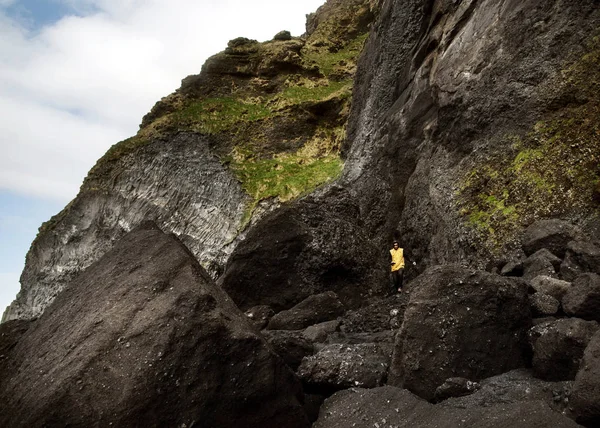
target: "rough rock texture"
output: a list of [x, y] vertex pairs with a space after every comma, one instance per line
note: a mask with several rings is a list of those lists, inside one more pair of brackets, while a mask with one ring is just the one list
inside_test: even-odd
[[329, 321], [310, 326], [305, 329], [303, 333], [303, 336], [310, 341], [314, 343], [317, 342], [321, 343], [326, 341], [329, 336], [334, 333], [338, 330], [340, 325], [340, 321], [336, 320], [332, 320], [334, 321]]
[[254, 331], [227, 295], [217, 287], [188, 250], [173, 236], [166, 235], [153, 226], [146, 224], [127, 235], [110, 251], [75, 279], [23, 336], [9, 353], [9, 361], [1, 366], [0, 380], [1, 426], [87, 426], [100, 424], [106, 426], [189, 426], [200, 422], [205, 426], [233, 427], [270, 426], [309, 427], [308, 421], [302, 407], [300, 385], [293, 374]]
[[594, 274], [583, 274], [576, 279], [571, 288], [564, 297], [562, 303], [564, 311], [570, 315], [585, 319], [600, 321], [600, 275]]
[[567, 222], [556, 219], [550, 219], [537, 222], [528, 227], [525, 231], [523, 239], [523, 249], [528, 256], [542, 249], [547, 249], [560, 258], [564, 257], [567, 249], [567, 244], [571, 241], [582, 237], [582, 231], [571, 224]]
[[547, 294], [537, 292], [530, 296], [530, 301], [532, 313], [535, 316], [545, 316], [556, 315], [560, 307], [560, 302], [555, 298]]
[[600, 425], [600, 332], [597, 332], [590, 341], [586, 349], [578, 372], [573, 385], [572, 400], [572, 408], [577, 421], [591, 427]]
[[559, 301], [561, 301], [565, 294], [570, 290], [572, 285], [570, 282], [564, 281], [544, 275], [540, 275], [530, 280], [530, 284], [533, 289], [538, 293], [549, 295], [553, 297]]
[[589, 272], [600, 274], [600, 247], [589, 242], [581, 241], [572, 241], [568, 243], [566, 254], [560, 269], [561, 276], [565, 279], [569, 280], [573, 280], [582, 273]]
[[505, 264], [500, 271], [500, 274], [504, 276], [515, 276], [519, 277], [523, 275], [523, 271], [524, 269], [522, 260], [513, 260]]
[[263, 330], [261, 333], [274, 350], [284, 361], [291, 369], [296, 370], [304, 358], [314, 354], [315, 350], [312, 341], [306, 338], [301, 331], [277, 330]]
[[592, 337], [598, 329], [598, 323], [594, 321], [586, 321], [575, 318], [544, 322], [535, 326], [529, 332], [530, 341], [533, 349], [533, 357], [532, 366], [534, 374], [541, 379], [552, 381], [573, 380], [577, 372], [585, 349]]
[[523, 277], [526, 280], [531, 280], [538, 276], [558, 277], [556, 273], [559, 268], [562, 261], [547, 249], [543, 248], [528, 257], [523, 263], [524, 270]]
[[[366, 297], [375, 292], [381, 293], [387, 286], [386, 279], [385, 258], [377, 258], [378, 252], [365, 232], [364, 227], [355, 221], [359, 216], [356, 205], [344, 189], [336, 187], [291, 204], [268, 216], [248, 233], [247, 237], [236, 249], [229, 260], [225, 273], [219, 282], [227, 292], [241, 308], [267, 303], [276, 309], [288, 309], [311, 295], [330, 290], [335, 292], [347, 307], [358, 306]], [[330, 203], [324, 204], [322, 197]]]
[[[522, 224], [553, 212], [544, 206], [518, 205], [526, 215], [521, 218], [505, 218], [500, 213], [508, 207], [498, 200], [502, 194], [490, 195], [474, 184], [472, 193], [461, 192], [461, 183], [470, 184], [464, 170], [477, 174], [492, 151], [500, 152], [499, 157], [509, 158], [514, 140], [506, 135], [524, 135], [539, 120], [566, 104], [561, 99], [563, 87], [556, 84], [555, 79], [565, 65], [565, 58], [579, 59], [585, 50], [585, 41], [596, 31], [599, 13], [595, 1], [573, 2], [528, 0], [504, 2], [488, 1], [383, 2], [375, 31], [368, 40], [358, 68], [351, 116], [344, 179], [350, 183], [373, 234], [389, 239], [394, 229], [420, 270], [436, 264], [456, 262], [485, 266], [485, 248], [506, 242], [490, 233], [490, 221], [497, 221], [515, 237]], [[465, 201], [464, 211], [454, 197], [458, 192]], [[565, 209], [577, 212], [581, 208], [563, 205]], [[491, 206], [478, 209], [475, 205], [489, 202]]]
[[298, 368], [297, 374], [309, 390], [313, 390], [329, 392], [351, 387], [360, 387], [373, 388], [384, 384], [389, 364], [389, 358], [377, 344], [365, 344], [349, 345], [335, 344], [326, 346], [316, 354], [304, 359]]
[[471, 381], [467, 379], [458, 377], [448, 379], [436, 389], [434, 397], [434, 402], [439, 402], [454, 397], [459, 397], [471, 394], [479, 389], [479, 383]]
[[531, 324], [526, 284], [520, 280], [468, 269], [453, 265], [430, 268], [409, 285], [410, 300], [404, 316], [404, 321], [398, 335], [388, 383], [406, 388], [426, 399], [432, 399], [437, 387], [450, 377], [462, 377], [475, 381], [516, 368], [523, 367], [526, 361], [526, 333]]
[[369, 304], [365, 305], [358, 309], [348, 311], [342, 318], [342, 324], [340, 328], [344, 333], [357, 333], [378, 332], [387, 331], [391, 328], [395, 329], [399, 328], [402, 322], [409, 296], [408, 294], [404, 293], [382, 298], [374, 298]]
[[348, 427], [365, 428], [369, 427], [426, 428], [447, 428], [466, 427], [489, 428], [522, 427], [540, 428], [553, 427], [579, 427], [574, 421], [558, 413], [554, 412], [542, 401], [529, 401], [518, 403], [504, 403], [483, 407], [451, 408], [431, 404], [413, 395], [409, 391], [389, 386], [373, 389], [351, 389], [339, 392], [327, 399], [321, 408], [319, 418], [312, 428], [344, 428]]
[[260, 330], [266, 327], [269, 321], [273, 316], [274, 312], [269, 306], [265, 305], [261, 305], [250, 308], [245, 313], [245, 314], [251, 322], [254, 325]]
[[271, 330], [299, 330], [323, 322], [334, 320], [345, 312], [345, 308], [335, 293], [330, 291], [325, 293], [310, 296], [292, 308], [280, 312], [274, 315], [269, 322], [267, 328]]
[[461, 397], [451, 398], [440, 404], [444, 406], [460, 408], [485, 407], [501, 404], [510, 404], [541, 400], [554, 410], [570, 417], [569, 411], [572, 382], [568, 381], [562, 382], [547, 382], [534, 377], [531, 371], [526, 369], [518, 369], [483, 380], [478, 385], [478, 389], [474, 393]]

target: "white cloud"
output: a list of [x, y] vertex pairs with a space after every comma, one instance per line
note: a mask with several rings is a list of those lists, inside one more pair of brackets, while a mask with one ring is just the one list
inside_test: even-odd
[[[0, 143], [3, 155], [0, 159], [0, 189], [9, 190], [64, 201], [74, 196], [86, 172], [110, 145], [136, 132], [142, 117], [157, 100], [175, 90], [184, 76], [197, 73], [207, 57], [224, 49], [228, 40], [240, 36], [263, 40], [269, 39], [280, 30], [287, 29], [297, 36], [304, 32], [305, 14], [315, 10], [324, 0], [297, 1], [184, 0], [63, 0], [85, 16], [66, 17], [50, 26], [30, 32], [0, 12]], [[0, 0], [0, 5], [5, 5], [7, 0]]]

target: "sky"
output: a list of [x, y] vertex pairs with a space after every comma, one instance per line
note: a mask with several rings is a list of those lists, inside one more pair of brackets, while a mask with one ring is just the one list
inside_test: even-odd
[[224, 50], [228, 40], [241, 36], [262, 41], [271, 39], [278, 31], [289, 30], [295, 37], [304, 33], [305, 15], [315, 11], [325, 0], [51, 0], [0, 0], [0, 206], [0, 315], [15, 297], [20, 287], [18, 280], [24, 265], [26, 253], [41, 223], [60, 211], [76, 194], [87, 172], [110, 146], [136, 133], [141, 119], [159, 99], [177, 89], [185, 76], [198, 73], [207, 57]]

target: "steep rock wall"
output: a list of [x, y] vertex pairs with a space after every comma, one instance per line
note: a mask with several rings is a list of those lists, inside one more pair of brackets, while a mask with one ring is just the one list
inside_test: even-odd
[[[600, 12], [596, 1], [512, 1], [508, 0], [420, 1], [407, 0], [399, 2], [386, 1], [366, 46], [359, 67], [346, 147], [347, 159], [342, 181], [360, 203], [361, 211], [373, 234], [386, 241], [394, 234], [401, 239], [411, 259], [417, 261], [420, 270], [429, 265], [452, 262], [482, 265], [511, 248], [511, 241], [527, 223], [541, 217], [561, 215], [586, 224], [597, 216], [598, 208], [587, 193], [585, 203], [550, 207], [550, 201], [556, 193], [584, 194], [577, 188], [561, 188], [557, 185], [547, 198], [535, 202], [549, 209], [538, 210], [528, 197], [511, 190], [485, 193], [484, 183], [461, 193], [469, 184], [466, 173], [474, 174], [488, 162], [499, 163], [498, 159], [513, 159], [520, 154], [514, 150], [515, 138], [525, 139], [535, 128], [535, 124], [568, 114], [573, 105], [594, 105], [594, 101], [567, 72], [595, 51], [590, 45], [600, 29]], [[481, 198], [501, 201], [480, 215], [492, 217], [511, 212], [507, 200], [518, 197], [523, 218], [510, 224], [510, 233], [500, 238], [496, 232], [504, 224], [479, 222], [474, 206]], [[589, 152], [588, 158], [597, 162], [600, 151], [597, 134], [591, 132], [577, 142]], [[517, 182], [521, 170], [508, 170], [502, 179], [508, 183]], [[526, 212], [540, 211], [537, 216], [525, 217]], [[598, 61], [586, 59], [598, 69]], [[576, 121], [569, 129], [578, 128]], [[588, 170], [595, 168], [590, 162]]]

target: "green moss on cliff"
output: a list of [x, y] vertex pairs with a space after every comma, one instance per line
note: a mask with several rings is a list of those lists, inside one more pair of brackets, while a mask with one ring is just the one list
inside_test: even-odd
[[537, 123], [526, 136], [507, 138], [506, 144], [512, 146], [509, 155], [492, 157], [488, 162], [469, 172], [463, 179], [459, 196], [461, 211], [470, 225], [478, 230], [490, 249], [498, 249], [516, 236], [523, 227], [540, 218], [563, 215], [575, 210], [581, 211], [600, 210], [597, 186], [600, 179], [600, 94], [598, 90], [600, 82], [600, 39], [595, 38], [590, 48], [590, 52], [563, 72], [562, 81], [558, 86], [565, 93], [575, 94], [580, 101], [577, 105], [568, 104], [556, 114]]
[[230, 98], [211, 98], [196, 101], [187, 106], [182, 110], [173, 114], [173, 120], [179, 129], [192, 130], [206, 134], [214, 134], [228, 130], [241, 122], [250, 122], [260, 120], [270, 116], [274, 113], [265, 104]]
[[315, 64], [324, 75], [329, 78], [333, 78], [338, 73], [352, 73], [355, 66], [356, 60], [363, 48], [364, 43], [368, 36], [368, 33], [358, 35], [347, 44], [338, 50], [335, 48], [325, 46], [321, 47], [308, 47], [304, 49], [304, 58], [308, 65]]

